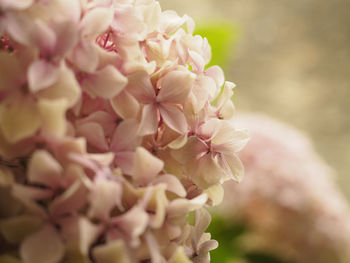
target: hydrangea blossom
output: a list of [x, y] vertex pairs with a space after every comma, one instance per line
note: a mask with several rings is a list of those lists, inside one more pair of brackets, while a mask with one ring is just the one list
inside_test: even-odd
[[[222, 198], [222, 183], [229, 179], [240, 180], [243, 173], [242, 165], [235, 154], [247, 143], [247, 133], [234, 127], [229, 121], [235, 110], [231, 101], [233, 83], [224, 81], [223, 71], [217, 66], [206, 68], [211, 56], [210, 46], [205, 38], [193, 35], [194, 21], [186, 15], [181, 17], [173, 11], [162, 11], [158, 2], [150, 0], [0, 0], [0, 222], [0, 261], [29, 263], [90, 262], [100, 263], [165, 262], [210, 262], [209, 252], [218, 245], [205, 231], [210, 221], [210, 216], [204, 207], [219, 203]], [[195, 215], [195, 224], [189, 224], [187, 217], [192, 211]]]
[[218, 211], [220, 216], [224, 217], [228, 222], [242, 222], [248, 226], [249, 232], [242, 237], [245, 249], [271, 253], [286, 261], [302, 263], [316, 262], [320, 263], [337, 262], [350, 262], [350, 211], [346, 201], [335, 184], [332, 171], [316, 153], [307, 137], [289, 126], [262, 115], [243, 114], [238, 117], [237, 122], [248, 128], [251, 135], [251, 140], [243, 151], [239, 155], [246, 168], [246, 178], [238, 187], [228, 182], [224, 184], [225, 192], [224, 202]]

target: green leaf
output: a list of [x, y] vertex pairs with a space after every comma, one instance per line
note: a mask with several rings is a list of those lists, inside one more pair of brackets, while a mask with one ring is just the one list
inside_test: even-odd
[[224, 68], [228, 63], [234, 53], [234, 49], [236, 42], [238, 38], [238, 31], [237, 27], [233, 24], [227, 21], [212, 22], [198, 23], [195, 30], [194, 34], [198, 34], [202, 36], [207, 38], [211, 46], [212, 54], [212, 58], [208, 66], [209, 67], [213, 65], [219, 65]]

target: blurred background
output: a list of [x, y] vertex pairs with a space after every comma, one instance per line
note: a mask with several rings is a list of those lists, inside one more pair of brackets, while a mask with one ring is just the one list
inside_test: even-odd
[[[197, 26], [196, 33], [207, 37], [212, 47], [213, 59], [212, 64], [219, 64], [225, 71], [226, 79], [237, 83], [234, 99], [238, 112], [262, 113], [275, 119], [264, 119], [255, 114], [248, 118], [242, 127], [249, 127], [254, 137], [240, 156], [246, 167], [246, 179], [239, 185], [233, 183], [225, 185], [225, 201], [214, 214], [209, 230], [221, 246], [211, 253], [213, 263], [350, 263], [350, 220], [349, 205], [339, 190], [350, 200], [350, 120], [350, 24], [350, 0], [344, 0], [190, 0], [159, 0], [163, 9], [175, 9], [180, 15], [187, 14], [194, 18]], [[313, 160], [314, 149], [308, 147], [309, 138], [320, 157], [334, 170], [336, 187], [327, 168], [317, 155]], [[297, 131], [276, 121], [276, 119], [295, 127]]]
[[[288, 123], [310, 135], [317, 151], [336, 171], [338, 184], [350, 201], [350, 179], [348, 175], [350, 168], [350, 102], [350, 0], [263, 0], [160, 0], [163, 9], [174, 9], [180, 14], [188, 14], [194, 18], [202, 35], [216, 36], [210, 30], [211, 25], [215, 28], [219, 23], [226, 27], [222, 33], [231, 29], [235, 35], [226, 37], [227, 46], [218, 46], [214, 42], [213, 53], [221, 56], [224, 52], [227, 59], [222, 61], [226, 79], [235, 82], [237, 86], [234, 100], [238, 111], [261, 112]], [[213, 40], [209, 39], [212, 45]]]

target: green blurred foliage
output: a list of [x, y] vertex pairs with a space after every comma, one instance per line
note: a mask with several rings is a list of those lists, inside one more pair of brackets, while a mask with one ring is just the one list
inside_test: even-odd
[[238, 29], [235, 25], [230, 22], [221, 21], [219, 22], [211, 22], [199, 23], [196, 25], [196, 29], [194, 33], [202, 36], [207, 38], [211, 47], [212, 53], [212, 58], [208, 66], [209, 67], [213, 65], [218, 65], [224, 68], [228, 65], [229, 61], [234, 53], [234, 48], [238, 39], [239, 33]]
[[211, 262], [216, 263], [231, 263], [235, 262], [254, 263], [292, 263], [283, 261], [268, 253], [261, 251], [245, 251], [240, 243], [240, 238], [249, 230], [244, 224], [237, 222], [231, 222], [229, 223], [221, 218], [216, 216], [214, 216], [210, 225], [207, 232], [211, 233], [213, 239], [217, 240], [219, 243], [219, 247], [211, 252]]

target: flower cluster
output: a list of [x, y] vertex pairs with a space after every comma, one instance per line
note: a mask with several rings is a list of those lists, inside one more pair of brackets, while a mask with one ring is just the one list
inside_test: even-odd
[[[158, 2], [150, 0], [0, 0], [0, 236], [0, 261], [29, 263], [90, 262], [102, 263], [121, 262], [210, 262], [209, 252], [218, 245], [205, 231], [211, 219], [204, 207], [220, 203], [223, 196], [222, 183], [228, 179], [241, 180], [243, 167], [236, 155], [247, 141], [246, 131], [236, 129], [230, 121], [235, 110], [231, 100], [233, 83], [225, 82], [222, 70], [217, 66], [205, 68], [211, 57], [210, 47], [206, 39], [193, 34], [194, 22], [189, 16], [178, 16], [174, 11], [162, 11]], [[186, 217], [194, 211], [195, 216], [194, 224], [190, 224]]]
[[264, 116], [251, 114], [239, 116], [237, 121], [249, 129], [252, 138], [248, 145], [239, 155], [246, 169], [246, 178], [238, 187], [227, 182], [224, 186], [225, 190], [225, 199], [218, 213], [229, 222], [238, 221], [248, 225], [249, 232], [243, 236], [246, 249], [271, 253], [288, 262], [307, 263], [311, 262], [326, 263], [333, 262], [344, 263], [350, 261], [350, 211], [347, 203], [334, 182], [332, 170], [323, 162], [315, 152], [309, 140], [306, 136], [286, 125]]

